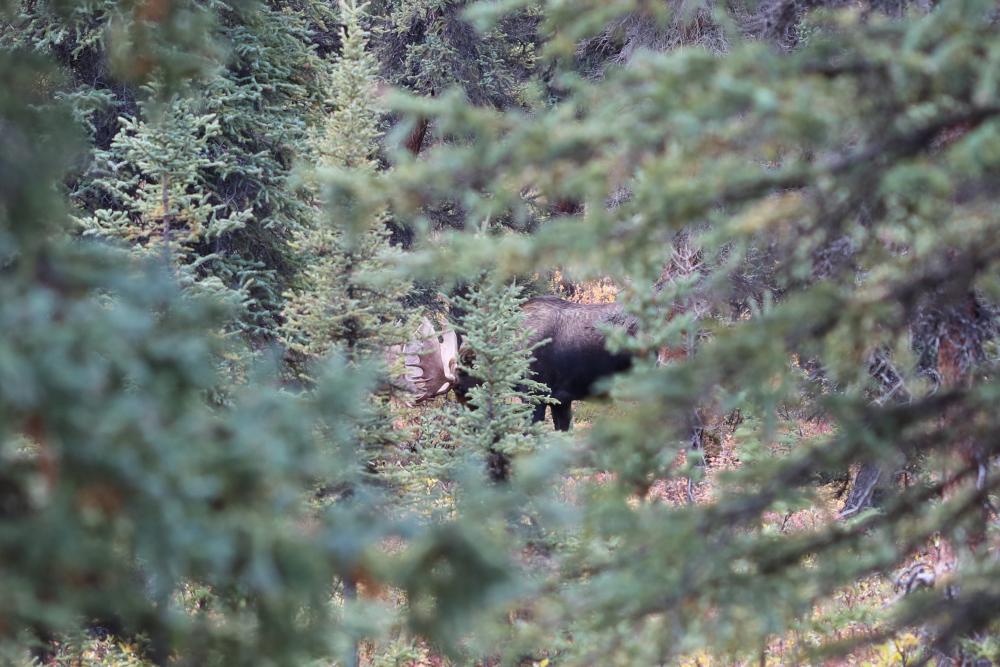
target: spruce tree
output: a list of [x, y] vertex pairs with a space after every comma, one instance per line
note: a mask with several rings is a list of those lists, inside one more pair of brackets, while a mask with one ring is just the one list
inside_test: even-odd
[[490, 479], [503, 481], [509, 478], [512, 457], [532, 452], [536, 446], [538, 433], [531, 423], [536, 407], [544, 405], [546, 387], [530, 379], [530, 366], [533, 350], [528, 344], [530, 330], [525, 324], [521, 306], [525, 300], [520, 287], [515, 284], [506, 285], [495, 278], [484, 275], [468, 294], [454, 298], [454, 306], [462, 314], [457, 326], [463, 337], [460, 371], [467, 375], [469, 387], [465, 398], [470, 409], [462, 414], [455, 425], [457, 446], [486, 458]]
[[538, 36], [536, 32], [541, 15], [536, 6], [500, 13], [497, 21], [482, 31], [469, 13], [487, 8], [465, 1], [445, 4], [420, 0], [409, 2], [394, 0], [378, 0], [372, 4], [373, 30], [378, 39], [373, 43], [384, 75], [388, 81], [424, 96], [440, 94], [453, 87], [459, 88], [471, 104], [507, 108], [522, 104], [521, 89], [534, 70]]
[[384, 208], [363, 197], [355, 183], [377, 176], [376, 152], [378, 147], [380, 112], [375, 99], [376, 63], [366, 50], [367, 34], [362, 25], [364, 5], [345, 1], [339, 5], [345, 31], [341, 53], [329, 82], [332, 109], [316, 141], [317, 168], [314, 174], [318, 197], [317, 223], [300, 236], [299, 247], [305, 269], [302, 279], [305, 287], [288, 295], [283, 330], [290, 349], [312, 358], [320, 357], [339, 349], [356, 361], [383, 353], [389, 346], [406, 342], [411, 330], [410, 319], [402, 315], [402, 301], [410, 289], [409, 282], [394, 275], [400, 254], [389, 245]]
[[161, 102], [155, 88], [148, 90], [147, 102], [139, 103], [140, 119], [121, 118], [121, 126], [108, 151], [96, 150], [94, 159], [99, 166], [90, 185], [103, 191], [109, 205], [80, 220], [85, 234], [121, 239], [133, 245], [141, 255], [161, 255], [183, 272], [187, 281], [218, 291], [222, 297], [232, 290], [235, 302], [246, 308], [245, 317], [249, 317], [253, 305], [249, 277], [236, 286], [222, 282], [217, 275], [198, 269], [223, 260], [219, 254], [199, 255], [199, 248], [246, 226], [253, 216], [252, 210], [235, 211], [214, 203], [203, 174], [221, 166], [211, 158], [211, 143], [221, 132], [218, 119], [212, 114], [198, 113], [199, 101], [189, 96], [176, 96]]
[[[184, 170], [184, 176], [167, 185], [170, 212], [186, 241], [186, 264], [193, 265], [192, 280], [230, 291], [232, 300], [242, 302], [245, 310], [234, 324], [257, 343], [275, 339], [284, 292], [298, 271], [290, 244], [292, 234], [313, 216], [306, 195], [289, 179], [296, 159], [308, 156], [310, 130], [321, 118], [327, 65], [313, 44], [335, 20], [323, 2], [298, 3], [238, 2], [209, 7], [196, 2], [146, 3], [124, 9], [114, 0], [63, 6], [58, 3], [15, 2], [16, 19], [0, 30], [0, 42], [11, 48], [27, 48], [56, 59], [69, 84], [60, 92], [89, 136], [93, 152], [79, 160], [67, 178], [77, 213], [89, 230], [141, 242], [157, 214], [152, 190], [163, 189], [159, 149], [186, 131], [197, 137], [183, 156], [175, 151], [170, 171]], [[181, 185], [201, 200], [197, 223], [204, 228], [192, 236], [180, 214]], [[169, 88], [172, 94], [184, 89], [184, 99], [160, 99], [155, 92]]]

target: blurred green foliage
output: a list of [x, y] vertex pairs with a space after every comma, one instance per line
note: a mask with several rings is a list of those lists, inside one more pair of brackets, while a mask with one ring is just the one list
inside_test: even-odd
[[[672, 664], [713, 655], [726, 662], [817, 662], [872, 642], [873, 660], [996, 657], [997, 588], [996, 359], [1000, 105], [996, 8], [983, 0], [839, 7], [769, 2], [741, 5], [612, 2], [394, 3], [100, 1], [82, 3], [4, 2], [0, 27], [0, 558], [0, 652], [22, 662], [113, 636], [126, 643], [120, 659], [185, 664], [381, 664], [443, 656], [457, 664]], [[614, 275], [638, 333], [611, 335], [610, 345], [635, 353], [635, 367], [612, 382], [613, 408], [593, 412], [590, 427], [565, 436], [532, 426], [526, 336], [515, 278], [560, 268], [578, 276]], [[412, 280], [427, 293], [459, 287], [456, 321], [470, 348], [471, 412], [440, 405], [415, 409], [387, 387], [383, 353], [413, 329]], [[828, 478], [861, 464], [885, 492], [833, 517]], [[893, 597], [887, 579], [937, 585]], [[411, 234], [407, 251], [389, 247], [388, 223]], [[386, 94], [377, 77], [411, 90]], [[670, 488], [688, 488], [689, 501], [668, 497]], [[726, 455], [706, 473], [695, 462]], [[425, 123], [419, 146], [406, 141]]]

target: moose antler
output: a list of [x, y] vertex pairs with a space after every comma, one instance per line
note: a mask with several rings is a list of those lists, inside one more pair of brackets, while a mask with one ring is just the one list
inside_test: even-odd
[[419, 392], [416, 402], [422, 402], [443, 394], [450, 390], [455, 383], [458, 348], [457, 336], [453, 330], [438, 334], [429, 320], [424, 317], [419, 332], [421, 338], [414, 351], [407, 350], [404, 359], [407, 379], [414, 384]]

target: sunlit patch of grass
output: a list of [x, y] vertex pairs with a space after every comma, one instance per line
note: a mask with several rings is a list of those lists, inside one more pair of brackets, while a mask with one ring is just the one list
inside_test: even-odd
[[587, 429], [606, 419], [618, 419], [628, 414], [629, 406], [604, 399], [594, 399], [583, 401], [575, 402], [573, 408], [573, 428]]
[[607, 277], [575, 282], [568, 281], [561, 271], [556, 270], [552, 274], [549, 285], [551, 293], [567, 300], [582, 303], [610, 303], [615, 301], [619, 291], [619, 287], [611, 278]]
[[154, 663], [143, 658], [144, 651], [139, 640], [126, 640], [109, 635], [103, 635], [88, 633], [79, 634], [60, 638], [49, 645], [54, 654], [43, 663], [26, 659], [16, 667], [25, 667], [41, 665], [57, 667], [153, 667]]

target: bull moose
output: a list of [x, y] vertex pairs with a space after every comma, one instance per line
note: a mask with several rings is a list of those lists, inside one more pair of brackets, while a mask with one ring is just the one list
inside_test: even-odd
[[[552, 421], [556, 430], [567, 431], [571, 426], [572, 402], [596, 395], [595, 386], [600, 380], [631, 367], [632, 355], [623, 352], [615, 353], [606, 349], [606, 326], [619, 326], [634, 334], [636, 328], [636, 319], [626, 314], [620, 304], [584, 304], [567, 301], [553, 296], [531, 298], [522, 305], [525, 323], [530, 330], [528, 346], [547, 340], [535, 350], [531, 368], [533, 379], [547, 386], [551, 395], [558, 403], [551, 406]], [[423, 401], [453, 390], [461, 400], [475, 381], [459, 368], [459, 359], [464, 353], [459, 335], [451, 330], [438, 335], [426, 320], [422, 330], [424, 339], [416, 353], [406, 357], [409, 378], [418, 390], [417, 401]], [[544, 421], [546, 405], [541, 403], [534, 409], [533, 422]]]

